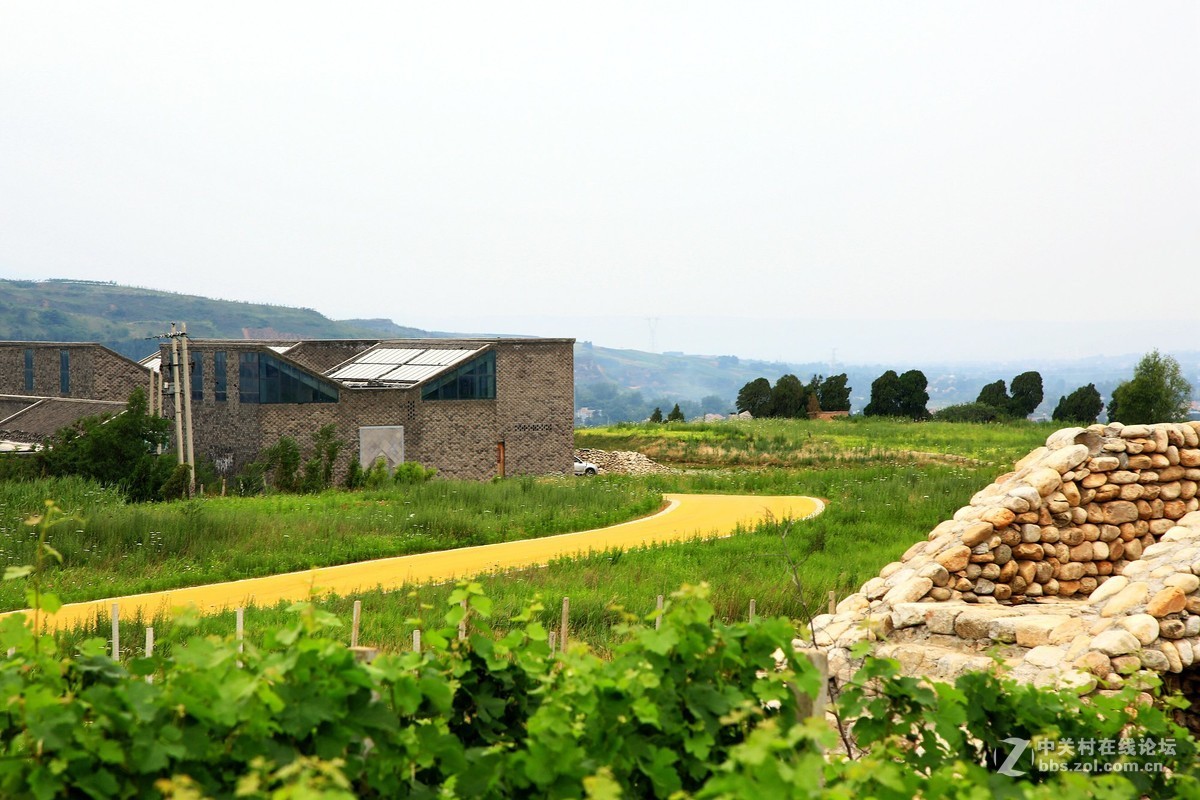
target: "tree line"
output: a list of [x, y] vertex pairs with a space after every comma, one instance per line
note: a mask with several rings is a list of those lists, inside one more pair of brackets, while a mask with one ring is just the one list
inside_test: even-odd
[[780, 377], [773, 386], [765, 377], [756, 378], [744, 385], [738, 393], [735, 404], [738, 412], [749, 412], [753, 417], [794, 418], [804, 418], [823, 411], [849, 411], [851, 389], [848, 385], [848, 375], [844, 373], [828, 377], [813, 375], [806, 385], [794, 374], [786, 374]]
[[[974, 402], [954, 405], [929, 413], [928, 379], [919, 369], [899, 373], [889, 369], [872, 382], [869, 402], [863, 410], [864, 416], [889, 416], [916, 420], [929, 419], [963, 422], [990, 422], [1028, 418], [1044, 400], [1044, 383], [1039, 371], [1026, 371], [1015, 376], [1008, 385], [1003, 379], [985, 385]], [[1134, 424], [1187, 420], [1193, 391], [1177, 360], [1155, 350], [1141, 358], [1131, 379], [1118, 384], [1108, 405], [1108, 420]], [[850, 390], [845, 373], [827, 378], [815, 374], [807, 385], [791, 374], [780, 377], [774, 386], [762, 376], [744, 385], [737, 395], [737, 411], [749, 411], [753, 417], [804, 418], [821, 411], [850, 411]], [[1051, 417], [1055, 422], [1094, 424], [1106, 406], [1093, 382], [1060, 397]]]

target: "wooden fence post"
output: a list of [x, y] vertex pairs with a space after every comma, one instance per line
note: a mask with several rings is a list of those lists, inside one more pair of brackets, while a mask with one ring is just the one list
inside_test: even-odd
[[749, 602], [749, 609], [748, 620], [751, 624], [755, 621], [756, 611], [756, 601], [752, 598]]
[[[235, 638], [237, 642], [237, 649], [240, 656], [244, 651], [244, 608], [240, 607], [235, 610]], [[244, 665], [239, 658], [236, 662], [236, 666], [240, 668]]]
[[828, 684], [829, 676], [827, 656], [822, 652], [811, 650], [804, 654], [818, 671], [821, 677], [820, 686], [816, 698], [810, 698], [806, 695], [800, 696], [799, 711], [805, 717], [823, 717], [828, 700]]
[[420, 629], [415, 629], [413, 632], [413, 649], [415, 653], [421, 653], [421, 633]]
[[655, 628], [660, 629], [661, 628], [664, 605], [664, 597], [660, 593], [657, 597], [656, 605], [657, 613], [655, 620]]
[[568, 640], [569, 606], [569, 597], [564, 596], [562, 603], [561, 625], [560, 642], [559, 647], [561, 652], [565, 652], [567, 648]]
[[377, 657], [379, 652], [378, 648], [366, 646], [353, 646], [350, 648], [357, 662], [371, 663]]
[[112, 636], [111, 640], [112, 648], [112, 657], [114, 661], [120, 661], [119, 630], [119, 605], [114, 603], [112, 606], [111, 617]]
[[361, 610], [361, 600], [354, 600], [352, 619], [351, 640], [350, 645], [353, 648], [358, 647]]
[[[145, 652], [146, 658], [151, 658], [153, 654], [155, 641], [154, 636], [154, 629], [152, 626], [146, 628], [145, 635]], [[145, 676], [146, 683], [153, 683], [153, 674], [149, 674]]]

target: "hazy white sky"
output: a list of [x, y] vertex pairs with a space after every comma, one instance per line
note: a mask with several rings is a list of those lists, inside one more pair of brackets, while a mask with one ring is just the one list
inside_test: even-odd
[[[974, 356], [1075, 355], [1177, 347], [1165, 338], [1195, 328], [1200, 219], [1200, 5], [1194, 2], [566, 3], [22, 3], [0, 0], [0, 276], [98, 279], [232, 299], [311, 307], [336, 318], [383, 317], [422, 327], [566, 335], [614, 346], [685, 350], [777, 358], [876, 361], [884, 357]], [[1122, 320], [1154, 313], [1167, 322], [1123, 328]]]

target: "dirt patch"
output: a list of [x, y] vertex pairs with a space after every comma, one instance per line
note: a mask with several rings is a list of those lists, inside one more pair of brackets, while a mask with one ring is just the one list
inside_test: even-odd
[[921, 463], [941, 463], [960, 464], [972, 466], [987, 466], [989, 462], [970, 457], [951, 454], [914, 451], [897, 451], [898, 455], [910, 457]]

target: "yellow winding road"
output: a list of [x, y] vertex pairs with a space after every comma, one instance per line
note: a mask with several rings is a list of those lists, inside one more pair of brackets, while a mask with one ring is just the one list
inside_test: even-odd
[[105, 616], [117, 605], [121, 619], [131, 619], [140, 612], [146, 620], [160, 612], [191, 605], [206, 613], [252, 604], [262, 606], [308, 598], [312, 592], [346, 595], [377, 588], [394, 589], [406, 584], [446, 581], [485, 573], [544, 564], [553, 559], [598, 550], [633, 547], [654, 542], [674, 542], [699, 537], [730, 536], [738, 526], [749, 527], [768, 517], [799, 519], [813, 517], [825, 508], [820, 500], [799, 496], [766, 496], [666, 494], [667, 507], [651, 516], [604, 528], [539, 538], [373, 560], [306, 571], [64, 605], [59, 611], [45, 620], [48, 629], [67, 628]]

